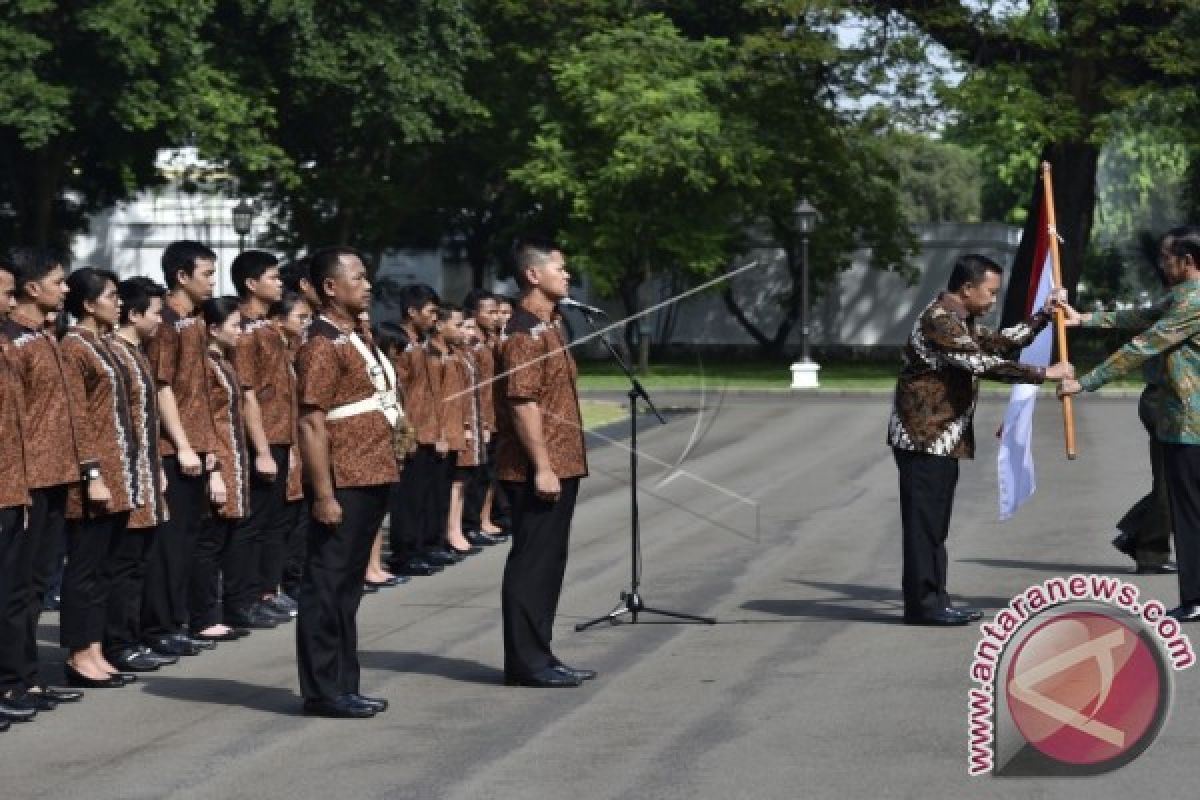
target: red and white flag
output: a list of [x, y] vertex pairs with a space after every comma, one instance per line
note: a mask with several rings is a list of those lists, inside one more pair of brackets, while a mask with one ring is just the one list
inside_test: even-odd
[[[1032, 450], [1032, 430], [1034, 410], [1039, 386], [1027, 384], [1017, 384], [1012, 387], [1010, 399], [1001, 430], [997, 461], [999, 515], [1001, 520], [1008, 520], [1036, 491], [1036, 478]], [[1053, 286], [1053, 268], [1045, 203], [1039, 203], [1039, 224], [1025, 306], [1027, 318], [1036, 309], [1043, 307]], [[1019, 360], [1023, 363], [1048, 366], [1052, 358], [1054, 326], [1047, 326], [1022, 352]]]

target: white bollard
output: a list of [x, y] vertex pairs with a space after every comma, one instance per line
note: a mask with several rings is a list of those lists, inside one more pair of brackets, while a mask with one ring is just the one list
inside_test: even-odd
[[819, 387], [818, 373], [820, 369], [820, 365], [815, 362], [796, 362], [791, 365], [792, 378], [791, 389], [815, 389]]

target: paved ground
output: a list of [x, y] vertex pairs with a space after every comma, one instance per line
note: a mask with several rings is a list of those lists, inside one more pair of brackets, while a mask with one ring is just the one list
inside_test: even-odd
[[[366, 723], [314, 720], [299, 717], [290, 629], [259, 633], [124, 689], [91, 692], [82, 705], [61, 709], [0, 736], [0, 798], [56, 798], [580, 798], [1178, 797], [1194, 791], [1200, 670], [1181, 674], [1172, 719], [1149, 753], [1107, 778], [1068, 781], [967, 779], [965, 717], [968, 663], [977, 632], [898, 626], [899, 533], [894, 466], [883, 443], [887, 398], [737, 395], [702, 417], [685, 413], [643, 436], [649, 455], [669, 465], [646, 464], [643, 499], [645, 600], [664, 607], [717, 615], [720, 625], [700, 626], [658, 621], [574, 633], [573, 623], [606, 612], [629, 581], [624, 450], [597, 444], [578, 515], [556, 643], [563, 660], [600, 669], [600, 679], [574, 691], [535, 691], [501, 687], [498, 580], [504, 554], [499, 547], [443, 574], [367, 598], [360, 616], [365, 690], [391, 698], [393, 710]], [[1132, 400], [1085, 399], [1079, 407], [1080, 459], [1069, 464], [1060, 456], [1060, 422], [1049, 402], [1039, 417], [1041, 492], [1012, 524], [995, 522], [994, 440], [1003, 401], [989, 398], [979, 411], [980, 460], [964, 466], [951, 545], [951, 590], [968, 602], [996, 608], [1022, 588], [1051, 575], [1124, 569], [1123, 560], [1108, 545], [1111, 523], [1148, 485], [1147, 459]], [[1138, 578], [1144, 593], [1172, 603], [1177, 598], [1172, 578]], [[47, 615], [47, 657], [56, 660], [57, 617]], [[669, 468], [686, 449], [685, 475]]]

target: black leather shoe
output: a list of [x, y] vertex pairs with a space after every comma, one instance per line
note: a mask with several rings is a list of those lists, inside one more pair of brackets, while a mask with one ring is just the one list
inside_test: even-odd
[[264, 603], [259, 602], [254, 608], [258, 613], [274, 622], [278, 625], [290, 622], [294, 619], [293, 615], [287, 612], [277, 611]]
[[126, 686], [126, 682], [120, 678], [113, 676], [103, 679], [92, 679], [80, 673], [69, 664], [64, 664], [64, 670], [68, 686], [87, 689], [92, 688], [118, 688]]
[[968, 607], [958, 608], [951, 607], [950, 609], [966, 616], [969, 622], [974, 622], [982, 620], [983, 616], [983, 612], [980, 610]]
[[344, 719], [364, 719], [374, 717], [377, 711], [356, 703], [347, 696], [342, 696], [332, 700], [317, 700], [313, 699], [305, 700], [303, 706], [303, 711], [305, 715]]
[[0, 732], [5, 732], [9, 730], [11, 723], [6, 719], [0, 718]]
[[440, 566], [436, 566], [423, 558], [415, 556], [405, 561], [395, 564], [389, 566], [389, 569], [397, 575], [416, 577], [427, 577], [433, 575], [442, 570]]
[[240, 638], [233, 629], [231, 629], [223, 633], [207, 634], [199, 632], [190, 637], [193, 641], [218, 643], [223, 642], [235, 641]]
[[465, 557], [456, 555], [446, 548], [436, 548], [428, 551], [424, 554], [424, 558], [432, 564], [436, 565], [447, 566], [457, 564]]
[[386, 711], [388, 707], [388, 701], [383, 698], [370, 697], [355, 693], [346, 696], [350, 701], [364, 707], [379, 713]]
[[82, 699], [84, 695], [84, 692], [74, 690], [43, 686], [34, 686], [31, 693], [39, 693], [49, 698], [59, 704], [76, 702]]
[[464, 532], [465, 538], [473, 545], [483, 547], [493, 546], [500, 543], [500, 539], [481, 531], [473, 531]]
[[538, 688], [571, 688], [580, 686], [583, 681], [579, 678], [561, 671], [551, 665], [534, 674], [525, 676], [510, 674], [505, 674], [505, 685]]
[[378, 586], [375, 586], [368, 583], [364, 583], [362, 589], [363, 594], [372, 594], [380, 592]]
[[33, 719], [37, 713], [36, 709], [23, 704], [19, 704], [15, 702], [17, 696], [11, 693], [7, 695], [0, 695], [0, 719], [9, 722], [23, 722]]
[[294, 617], [298, 615], [298, 608], [292, 600], [284, 595], [272, 595], [260, 601], [260, 605], [275, 614], [287, 615], [289, 617]]
[[161, 665], [158, 660], [138, 649], [128, 648], [114, 653], [106, 654], [109, 663], [120, 670], [131, 673], [142, 672], [150, 672], [158, 670]]
[[1178, 573], [1178, 567], [1172, 563], [1166, 563], [1162, 564], [1139, 564], [1133, 572], [1138, 575], [1173, 575]]
[[273, 618], [261, 613], [257, 607], [253, 607], [244, 611], [226, 614], [226, 624], [232, 627], [263, 630], [277, 627], [277, 621]]
[[186, 637], [175, 635], [165, 635], [147, 638], [144, 643], [156, 653], [168, 656], [194, 656], [199, 654], [200, 650]]
[[582, 682], [583, 681], [592, 680], [596, 678], [598, 673], [594, 670], [583, 668], [572, 667], [561, 663], [556, 663], [553, 668], [562, 673], [575, 678]]
[[461, 550], [454, 546], [448, 544], [447, 548], [452, 554], [464, 559], [467, 557], [479, 554], [483, 551], [483, 546], [470, 545], [466, 550]]
[[9, 701], [10, 705], [19, 708], [26, 707], [41, 712], [52, 711], [57, 708], [58, 703], [54, 700], [40, 692], [27, 691], [20, 695], [12, 697]]
[[206, 638], [193, 637], [189, 636], [185, 639], [199, 650], [212, 650], [216, 648], [217, 644], [217, 640]]
[[150, 648], [143, 645], [135, 649], [142, 656], [142, 660], [157, 664], [159, 667], [173, 665], [179, 662], [179, 656], [171, 655], [166, 655], [156, 652]]
[[402, 584], [408, 582], [408, 578], [404, 576], [392, 576], [383, 581], [365, 581], [365, 585], [379, 589], [391, 588]]
[[120, 681], [126, 685], [137, 682], [138, 678], [136, 674], [129, 672], [121, 672], [119, 671], [112, 674], [112, 677]]
[[948, 608], [929, 610], [913, 614], [905, 613], [903, 622], [907, 625], [942, 627], [967, 625], [971, 621], [968, 615]]
[[1171, 617], [1180, 622], [1187, 622], [1200, 621], [1200, 605], [1188, 604], [1190, 605], [1181, 605], [1167, 611], [1166, 615]]

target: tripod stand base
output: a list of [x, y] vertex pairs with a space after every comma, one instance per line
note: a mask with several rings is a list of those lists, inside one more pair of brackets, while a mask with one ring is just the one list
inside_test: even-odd
[[575, 625], [575, 631], [580, 632], [606, 621], [614, 625], [625, 615], [631, 615], [631, 622], [637, 624], [639, 614], [651, 614], [704, 624], [716, 624], [715, 618], [653, 608], [644, 605], [640, 595], [636, 592], [621, 592], [621, 600], [616, 607], [606, 615]]

